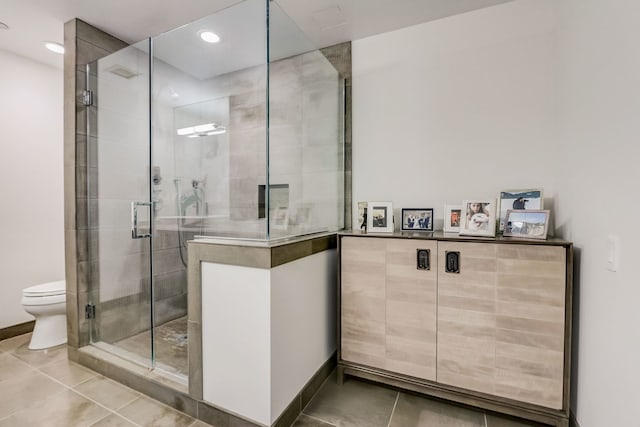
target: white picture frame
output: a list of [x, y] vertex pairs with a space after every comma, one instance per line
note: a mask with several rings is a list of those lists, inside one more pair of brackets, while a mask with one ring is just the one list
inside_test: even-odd
[[367, 232], [376, 233], [392, 233], [394, 230], [394, 220], [392, 202], [368, 202], [367, 207]]
[[463, 201], [461, 224], [459, 234], [473, 236], [486, 236], [495, 237], [496, 223], [496, 204], [495, 200], [475, 199]]
[[459, 233], [462, 216], [462, 205], [453, 205], [445, 204], [444, 209], [444, 223], [443, 230], [444, 232]]
[[367, 232], [367, 212], [368, 202], [357, 202], [358, 211], [357, 222], [353, 228], [355, 230], [363, 231]]
[[508, 210], [505, 221], [505, 226], [503, 235], [509, 237], [515, 237], [535, 239], [541, 239], [543, 240], [547, 238], [550, 215], [550, 210]]
[[537, 189], [531, 189], [509, 190], [501, 191], [498, 198], [498, 229], [501, 233], [504, 229], [506, 216], [508, 210], [544, 210], [544, 205], [543, 190], [539, 188]]

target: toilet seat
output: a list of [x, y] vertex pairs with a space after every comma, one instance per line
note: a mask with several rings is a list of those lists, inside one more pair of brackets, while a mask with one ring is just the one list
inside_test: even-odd
[[43, 297], [64, 296], [66, 292], [66, 288], [65, 283], [66, 283], [63, 279], [62, 281], [48, 282], [48, 283], [32, 286], [23, 290], [23, 297], [27, 297], [31, 298], [36, 297]]

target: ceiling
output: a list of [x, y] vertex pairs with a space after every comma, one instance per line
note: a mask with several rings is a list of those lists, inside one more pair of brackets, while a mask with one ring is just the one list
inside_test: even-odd
[[[0, 48], [62, 69], [62, 56], [48, 51], [43, 44], [46, 40], [63, 43], [63, 26], [65, 22], [76, 17], [129, 43], [137, 42], [149, 36], [155, 36], [226, 8], [243, 0], [184, 0], [180, 2], [173, 0], [73, 0], [0, 0], [0, 21], [8, 25], [8, 30], [0, 29]], [[507, 2], [513, 0], [275, 0], [316, 47], [323, 47], [350, 40], [354, 40], [416, 24]]]

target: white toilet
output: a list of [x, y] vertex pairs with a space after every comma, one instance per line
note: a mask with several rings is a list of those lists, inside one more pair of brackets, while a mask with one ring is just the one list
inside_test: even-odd
[[37, 318], [28, 349], [37, 350], [67, 343], [66, 318], [66, 280], [62, 280], [33, 286], [23, 290], [22, 304], [26, 312]]

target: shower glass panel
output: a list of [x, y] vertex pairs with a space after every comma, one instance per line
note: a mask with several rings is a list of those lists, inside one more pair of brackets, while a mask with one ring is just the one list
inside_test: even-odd
[[89, 65], [87, 85], [93, 95], [91, 105], [87, 107], [88, 153], [87, 193], [90, 241], [89, 252], [91, 279], [88, 302], [95, 307], [95, 319], [90, 322], [91, 343], [150, 368], [153, 360], [153, 341], [151, 335], [151, 303], [152, 293], [151, 238], [133, 239], [131, 227], [132, 203], [142, 203], [137, 208], [138, 234], [148, 234], [150, 229], [149, 140], [149, 41], [144, 41], [119, 51]]
[[[154, 166], [162, 170], [162, 181], [156, 186], [155, 207], [155, 233], [163, 232], [176, 234], [183, 260], [186, 254], [186, 242], [196, 235], [211, 234], [221, 237], [267, 239], [266, 220], [258, 218], [258, 186], [267, 184], [267, 113], [266, 109], [267, 87], [266, 0], [247, 0], [153, 39], [153, 152]], [[220, 38], [219, 43], [205, 43], [199, 35], [204, 31], [214, 31]]]
[[[88, 72], [94, 103], [87, 108], [88, 144], [88, 202], [91, 280], [88, 305], [95, 305], [95, 319], [90, 322], [92, 344], [150, 368], [184, 386], [188, 381], [187, 334], [187, 242], [201, 235], [219, 238], [258, 240], [262, 242], [321, 231], [333, 231], [343, 228], [344, 195], [343, 122], [343, 79], [322, 52], [316, 49], [277, 4], [268, 0], [246, 0], [209, 16], [106, 56], [90, 66]], [[203, 31], [214, 31], [220, 38], [219, 43], [207, 43], [200, 37]], [[138, 226], [132, 231], [133, 217]]]
[[[268, 163], [271, 192], [269, 238], [289, 237], [323, 231], [335, 231], [343, 228], [344, 224], [344, 116], [344, 80], [323, 53], [315, 48], [305, 35], [285, 13], [276, 2], [270, 2], [269, 48], [270, 52], [269, 77], [269, 148]], [[287, 186], [289, 199], [277, 196], [278, 186]]]
[[[187, 241], [214, 229], [218, 236], [266, 239], [266, 221], [258, 219], [258, 185], [266, 183], [267, 173], [266, 160], [266, 83], [267, 79], [266, 0], [247, 0], [209, 16], [153, 38], [152, 81], [152, 193], [154, 221], [154, 327], [156, 366], [177, 374], [187, 374], [187, 276]], [[200, 36], [203, 31], [212, 31], [220, 37], [219, 43], [206, 43]]]

